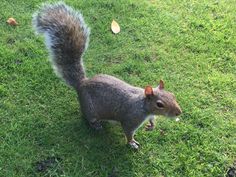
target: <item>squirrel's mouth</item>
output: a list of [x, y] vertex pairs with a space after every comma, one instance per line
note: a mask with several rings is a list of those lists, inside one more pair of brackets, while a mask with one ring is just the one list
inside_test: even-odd
[[179, 116], [178, 117], [176, 116], [166, 116], [169, 118], [176, 121], [177, 122], [179, 122], [181, 120]]
[[173, 119], [179, 119], [178, 122], [180, 120], [179, 115], [181, 114], [169, 113], [169, 112], [164, 115], [167, 117]]

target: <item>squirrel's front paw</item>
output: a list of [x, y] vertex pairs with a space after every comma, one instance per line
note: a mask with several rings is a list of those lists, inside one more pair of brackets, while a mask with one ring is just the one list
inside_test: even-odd
[[138, 149], [140, 145], [139, 142], [135, 141], [136, 140], [132, 140], [129, 142], [127, 143], [129, 144], [131, 148], [136, 149]]

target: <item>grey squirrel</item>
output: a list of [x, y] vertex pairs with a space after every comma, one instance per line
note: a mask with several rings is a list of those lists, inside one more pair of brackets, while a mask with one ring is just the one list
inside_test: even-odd
[[44, 34], [46, 45], [49, 51], [52, 65], [57, 75], [62, 78], [65, 82], [76, 90], [80, 104], [82, 112], [88, 121], [91, 127], [98, 129], [102, 129], [101, 121], [108, 120], [114, 120], [120, 122], [127, 139], [128, 144], [135, 149], [139, 148], [139, 143], [134, 138], [135, 131], [145, 120], [149, 119], [150, 124], [147, 129], [152, 130], [154, 127], [154, 123], [153, 118], [148, 119], [152, 115], [162, 115], [170, 117], [174, 117], [180, 115], [182, 111], [173, 94], [164, 90], [164, 82], [161, 80], [158, 87], [154, 88], [147, 86], [144, 89], [142, 88], [132, 86], [121, 80], [112, 76], [101, 74], [97, 75], [92, 78], [87, 78], [86, 75], [82, 60], [83, 55], [88, 45], [90, 30], [84, 22], [82, 15], [77, 11], [61, 2], [59, 3], [49, 4], [45, 4], [34, 14], [33, 21], [33, 26], [38, 33]]

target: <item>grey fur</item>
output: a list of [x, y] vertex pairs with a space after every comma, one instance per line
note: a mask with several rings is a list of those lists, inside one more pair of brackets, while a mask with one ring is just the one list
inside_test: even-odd
[[87, 48], [89, 39], [90, 30], [84, 22], [82, 14], [76, 11], [62, 2], [51, 4], [43, 4], [39, 11], [33, 15], [33, 25], [35, 29], [38, 33], [43, 33], [45, 37], [45, 42], [51, 56], [51, 61], [54, 69], [57, 75], [65, 80], [67, 83], [75, 88], [77, 88], [81, 80], [85, 78], [85, 73], [82, 60], [82, 56]]
[[[100, 128], [100, 120], [114, 120], [120, 122], [128, 141], [131, 146], [136, 148], [139, 144], [134, 139], [135, 130], [151, 115], [164, 115], [172, 117], [181, 114], [181, 110], [173, 94], [163, 90], [163, 82], [160, 81], [161, 87], [154, 88], [150, 95], [144, 89], [132, 86], [112, 76], [106, 75], [97, 75], [90, 79], [86, 77], [81, 57], [87, 46], [89, 34], [89, 29], [85, 24], [81, 14], [77, 12], [63, 3], [49, 5], [43, 5], [41, 9], [36, 14], [33, 19], [33, 23], [37, 31], [44, 34], [46, 36], [47, 46], [52, 56], [52, 64], [65, 81], [75, 88], [77, 92], [82, 112], [92, 127]], [[164, 107], [158, 107], [157, 102], [161, 103]], [[153, 118], [149, 120], [153, 125]]]

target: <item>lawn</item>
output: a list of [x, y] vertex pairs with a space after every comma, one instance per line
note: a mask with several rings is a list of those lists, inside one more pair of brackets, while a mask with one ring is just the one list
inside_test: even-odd
[[[90, 45], [84, 57], [87, 74], [91, 76], [100, 73], [110, 74], [124, 80], [133, 85], [143, 87], [150, 83], [153, 87], [163, 78], [167, 90], [174, 92], [183, 110], [179, 122], [162, 117], [157, 117], [155, 130], [151, 132], [146, 132], [143, 125], [137, 132], [136, 138], [141, 144], [141, 148], [136, 152], [128, 147], [120, 126], [106, 123], [102, 131], [97, 132], [90, 129], [81, 114], [75, 92], [56, 77], [51, 68], [47, 51], [44, 46], [43, 37], [35, 35], [31, 25], [32, 14], [43, 1], [35, 0], [28, 1], [14, 0], [2, 0], [0, 8], [0, 116], [0, 176], [7, 177], [53, 176], [80, 177], [101, 177], [105, 176], [138, 177], [221, 177], [232, 174], [236, 159], [236, 30], [235, 0], [210, 1], [164, 0], [83, 0], [66, 0], [66, 3], [81, 11], [87, 23], [91, 28]], [[121, 26], [121, 31], [118, 35], [111, 34], [110, 25], [114, 18]], [[10, 17], [14, 17], [20, 25], [15, 27], [7, 25], [6, 20]]]

